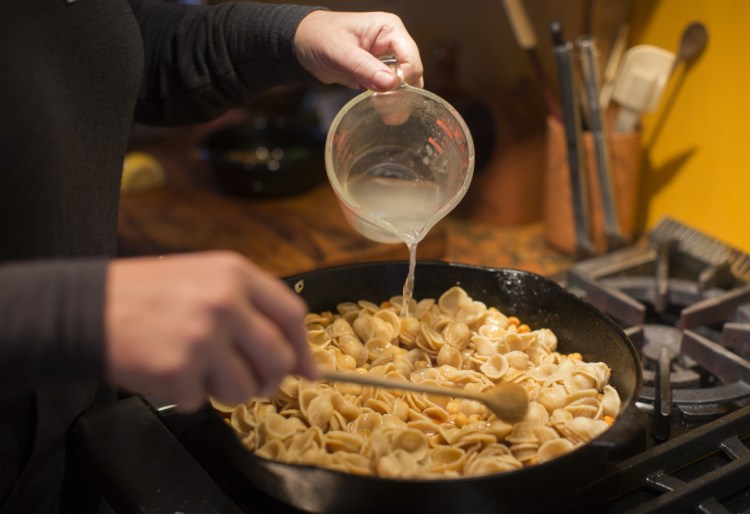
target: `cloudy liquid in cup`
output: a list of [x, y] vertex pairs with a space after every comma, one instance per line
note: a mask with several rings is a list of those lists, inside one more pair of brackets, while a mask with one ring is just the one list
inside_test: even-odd
[[443, 196], [437, 184], [431, 181], [403, 179], [379, 175], [359, 175], [346, 182], [345, 186], [348, 196], [360, 206], [362, 215], [373, 225], [363, 224], [359, 227], [365, 237], [383, 238], [378, 229], [385, 230], [393, 236], [394, 241], [399, 240], [407, 244], [419, 242], [426, 234], [425, 228], [435, 214], [443, 205]]
[[365, 173], [349, 177], [343, 184], [349, 198], [360, 206], [360, 213], [365, 220], [356, 227], [360, 232], [371, 239], [384, 241], [383, 232], [390, 233], [393, 242], [400, 240], [408, 246], [410, 255], [409, 272], [403, 289], [402, 316], [408, 315], [408, 304], [413, 294], [417, 244], [423, 239], [429, 230], [434, 216], [445, 204], [445, 198], [438, 183], [428, 180], [414, 180], [412, 172], [397, 164], [389, 163], [377, 166]]

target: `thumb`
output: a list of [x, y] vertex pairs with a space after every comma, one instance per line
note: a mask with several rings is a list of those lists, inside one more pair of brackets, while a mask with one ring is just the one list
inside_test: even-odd
[[364, 50], [359, 50], [356, 54], [352, 56], [352, 60], [358, 64], [351, 67], [353, 78], [364, 88], [375, 91], [388, 91], [394, 89], [397, 85], [397, 78], [393, 70], [388, 66], [368, 52]]

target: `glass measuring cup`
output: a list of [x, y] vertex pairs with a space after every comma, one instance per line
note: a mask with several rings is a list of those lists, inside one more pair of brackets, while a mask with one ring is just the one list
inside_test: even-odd
[[393, 68], [400, 82], [396, 90], [380, 93], [366, 91], [349, 101], [339, 112], [330, 126], [325, 147], [325, 159], [327, 174], [347, 220], [362, 235], [374, 241], [386, 243], [404, 242], [415, 246], [432, 227], [453, 209], [467, 192], [473, 173], [475, 157], [473, 140], [465, 122], [454, 108], [443, 99], [428, 91], [407, 85], [396, 58], [383, 58], [384, 62]]

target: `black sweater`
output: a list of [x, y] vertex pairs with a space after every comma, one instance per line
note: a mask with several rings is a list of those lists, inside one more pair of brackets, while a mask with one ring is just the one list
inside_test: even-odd
[[74, 468], [66, 464], [65, 431], [81, 412], [111, 395], [96, 384], [104, 376], [103, 307], [107, 259], [116, 254], [116, 230], [120, 175], [132, 119], [151, 124], [183, 124], [207, 120], [244, 103], [249, 95], [276, 84], [313, 80], [293, 58], [293, 36], [299, 21], [311, 8], [247, 3], [193, 8], [149, 0], [0, 0], [0, 323], [0, 503], [6, 512], [53, 512], [65, 507], [67, 499], [84, 497]]

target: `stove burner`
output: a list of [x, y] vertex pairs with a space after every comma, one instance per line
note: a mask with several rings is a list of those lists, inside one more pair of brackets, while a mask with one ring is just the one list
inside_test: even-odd
[[565, 286], [619, 322], [642, 355], [644, 384], [640, 399], [642, 405], [654, 405], [652, 436], [659, 441], [667, 440], [674, 412], [686, 423], [709, 420], [747, 403], [750, 398], [750, 363], [742, 356], [750, 354], [750, 286], [732, 274], [732, 268], [718, 258], [716, 252], [711, 251], [711, 259], [705, 259], [705, 245], [697, 250], [690, 240], [682, 241], [662, 237], [651, 240], [651, 246], [630, 247], [604, 256], [579, 262], [568, 273]]
[[[700, 385], [701, 375], [693, 369], [696, 365], [695, 361], [684, 355], [681, 350], [682, 340], [682, 332], [674, 327], [663, 325], [653, 325], [649, 324], [640, 327], [639, 335], [630, 336], [632, 341], [636, 336], [641, 344], [637, 344], [643, 357], [643, 377], [645, 385], [654, 385], [656, 380], [656, 373], [660, 360], [666, 358], [669, 372], [669, 382], [676, 388], [696, 387]], [[662, 357], [661, 352], [666, 350], [666, 357]]]
[[662, 348], [666, 348], [670, 360], [677, 359], [680, 355], [682, 334], [680, 330], [674, 327], [659, 325], [649, 325], [643, 326], [644, 338], [645, 343], [641, 349], [643, 357], [655, 362], [659, 360], [659, 356]]
[[[696, 283], [681, 279], [671, 279], [667, 282], [668, 292], [665, 298], [667, 302], [660, 313], [652, 303], [658, 296], [656, 292], [657, 281], [651, 276], [618, 276], [604, 278], [598, 281], [605, 289], [615, 290], [629, 298], [628, 303], [610, 303], [609, 314], [622, 323], [624, 319], [639, 322], [625, 330], [641, 353], [644, 366], [643, 376], [645, 385], [654, 385], [656, 381], [656, 371], [662, 348], [666, 348], [670, 366], [670, 383], [676, 388], [698, 387], [701, 382], [701, 374], [694, 370], [696, 362], [683, 354], [681, 349], [683, 333], [677, 326], [683, 308], [709, 298], [718, 296], [723, 292], [717, 289], [701, 290]], [[574, 282], [586, 285], [585, 280], [580, 282], [574, 272]], [[591, 302], [607, 311], [607, 307]]]

